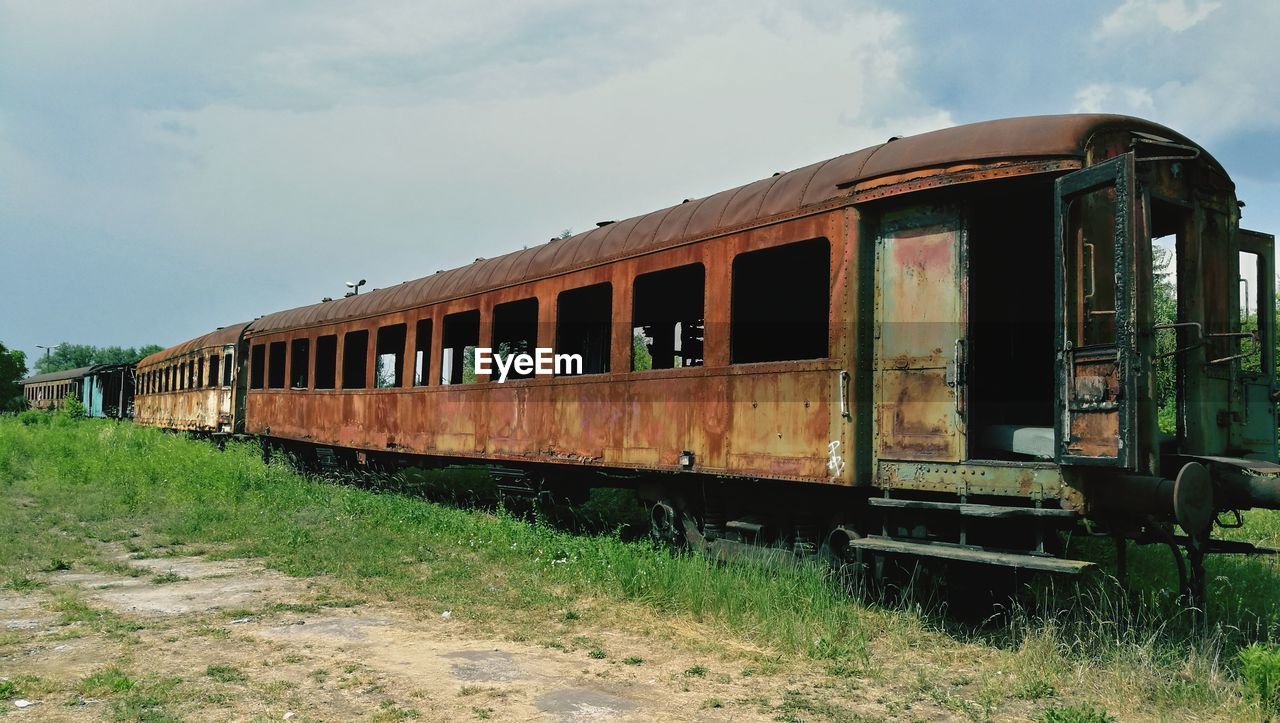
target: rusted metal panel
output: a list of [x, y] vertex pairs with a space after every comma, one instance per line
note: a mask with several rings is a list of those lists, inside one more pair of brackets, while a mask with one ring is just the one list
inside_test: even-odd
[[959, 353], [965, 338], [966, 311], [961, 258], [963, 234], [956, 212], [913, 209], [900, 218], [886, 220], [877, 245], [876, 303], [876, 413], [877, 457], [884, 459], [959, 461], [964, 455], [959, 384]]
[[1120, 406], [1118, 402], [1121, 392], [1120, 369], [1116, 355], [1113, 351], [1092, 356], [1078, 355], [1074, 360], [1072, 370], [1073, 387], [1070, 400], [1071, 424], [1069, 437], [1065, 442], [1065, 452], [1074, 456], [1102, 458], [1118, 458], [1120, 451]]
[[956, 464], [896, 461], [880, 461], [876, 471], [876, 485], [888, 489], [941, 492], [959, 495], [994, 495], [1046, 499], [1066, 498], [1071, 493], [1057, 465], [1046, 463], [978, 462], [972, 461]]

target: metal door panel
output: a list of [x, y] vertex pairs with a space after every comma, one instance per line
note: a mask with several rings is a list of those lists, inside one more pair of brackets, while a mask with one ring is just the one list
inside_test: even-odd
[[962, 461], [964, 447], [962, 358], [967, 316], [967, 302], [963, 275], [964, 233], [958, 212], [951, 210], [912, 211], [909, 216], [886, 220], [877, 239], [876, 276], [876, 423], [877, 457], [884, 459], [909, 460]]
[[1055, 216], [1057, 332], [1057, 400], [1058, 422], [1055, 426], [1057, 460], [1064, 464], [1098, 464], [1131, 468], [1136, 461], [1135, 440], [1137, 390], [1132, 372], [1136, 350], [1136, 309], [1131, 284], [1134, 277], [1134, 155], [1125, 154], [1057, 179], [1055, 186]]

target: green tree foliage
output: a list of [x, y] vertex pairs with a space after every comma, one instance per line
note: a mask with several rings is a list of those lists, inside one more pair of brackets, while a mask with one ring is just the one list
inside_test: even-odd
[[61, 371], [99, 364], [122, 364], [135, 362], [146, 356], [164, 349], [160, 346], [152, 344], [137, 348], [116, 346], [98, 347], [82, 344], [73, 344], [65, 342], [54, 348], [50, 353], [35, 360], [35, 372], [41, 374]]
[[633, 362], [632, 366], [635, 371], [642, 371], [652, 369], [652, 356], [648, 347], [649, 340], [642, 333], [633, 332]]
[[24, 408], [24, 402], [18, 381], [26, 376], [27, 370], [24, 351], [16, 350], [9, 350], [0, 342], [0, 411], [18, 411]]
[[[1155, 368], [1159, 427], [1162, 432], [1171, 434], [1176, 432], [1176, 358], [1172, 355], [1178, 341], [1178, 334], [1174, 329], [1156, 331]], [[1173, 264], [1174, 254], [1170, 249], [1152, 245], [1152, 260], [1154, 272], [1153, 297], [1154, 320], [1157, 325], [1177, 322], [1177, 303]]]

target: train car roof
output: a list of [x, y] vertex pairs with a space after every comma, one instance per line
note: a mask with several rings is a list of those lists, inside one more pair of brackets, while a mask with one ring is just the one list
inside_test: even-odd
[[25, 385], [66, 380], [79, 378], [90, 372], [95, 366], [89, 366], [78, 368], [41, 374], [28, 377], [19, 381], [19, 385]]
[[684, 243], [695, 238], [709, 236], [849, 200], [856, 184], [910, 172], [937, 169], [939, 174], [957, 163], [1029, 159], [1082, 159], [1090, 137], [1101, 131], [1119, 127], [1146, 132], [1175, 142], [1196, 145], [1180, 134], [1152, 122], [1127, 116], [1098, 114], [1072, 114], [1020, 117], [963, 125], [888, 141], [884, 143], [630, 219], [604, 224], [598, 228], [451, 270], [358, 295], [269, 314], [251, 323], [249, 335], [327, 324], [409, 309], [559, 274]]
[[250, 322], [240, 323], [218, 328], [217, 330], [149, 355], [138, 362], [139, 367], [148, 366], [174, 358], [183, 356], [202, 348], [220, 346], [237, 343], [242, 332]]

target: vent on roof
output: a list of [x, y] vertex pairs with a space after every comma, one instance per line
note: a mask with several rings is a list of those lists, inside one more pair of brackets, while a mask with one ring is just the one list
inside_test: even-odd
[[596, 227], [602, 227], [616, 223], [616, 220], [607, 220], [603, 221], [596, 222]]
[[485, 260], [485, 257], [476, 257], [473, 263], [477, 263]]

